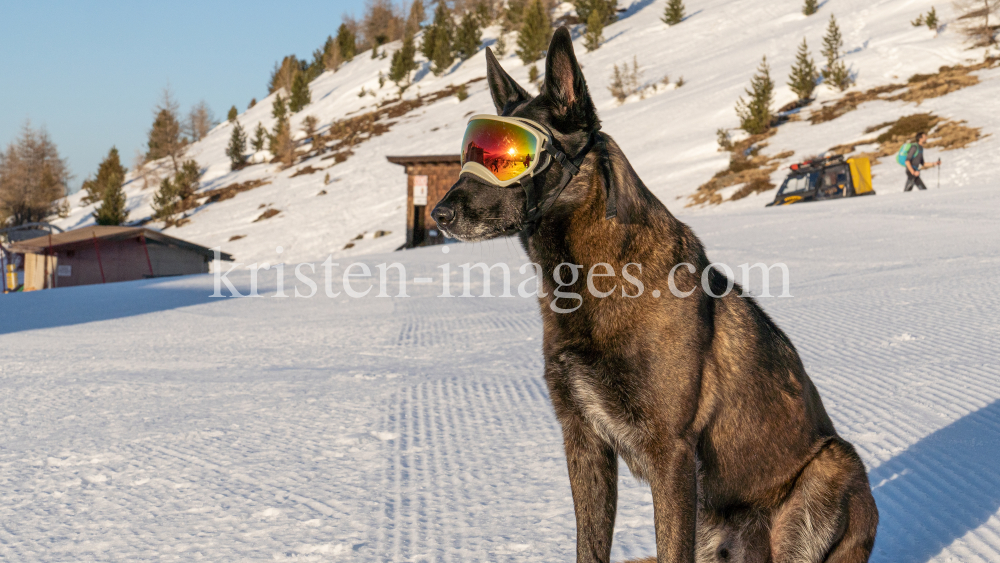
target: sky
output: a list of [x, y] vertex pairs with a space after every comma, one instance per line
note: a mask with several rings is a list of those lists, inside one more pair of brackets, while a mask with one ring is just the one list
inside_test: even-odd
[[33, 0], [5, 3], [0, 21], [0, 68], [4, 80], [0, 90], [0, 148], [17, 138], [26, 120], [47, 130], [74, 175], [69, 185], [74, 192], [87, 176], [95, 174], [98, 165], [113, 145], [117, 147], [126, 166], [131, 166], [135, 151], [143, 149], [153, 117], [152, 111], [165, 86], [170, 88], [185, 114], [198, 100], [205, 100], [220, 121], [232, 105], [243, 111], [252, 98], [263, 98], [273, 64], [288, 54], [306, 58], [336, 31], [343, 13], [361, 16], [365, 0], [301, 1], [276, 3], [259, 1], [225, 2], [179, 0], [171, 3], [109, 1], [83, 2]]

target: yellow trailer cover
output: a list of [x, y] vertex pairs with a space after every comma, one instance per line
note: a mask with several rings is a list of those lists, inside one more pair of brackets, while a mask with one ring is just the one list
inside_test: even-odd
[[872, 185], [870, 162], [868, 158], [859, 157], [846, 160], [850, 167], [855, 193], [859, 195], [871, 192], [873, 190]]

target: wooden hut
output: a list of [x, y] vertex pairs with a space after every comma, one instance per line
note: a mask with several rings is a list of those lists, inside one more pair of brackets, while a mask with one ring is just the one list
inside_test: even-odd
[[[214, 250], [152, 230], [140, 227], [92, 226], [16, 242], [8, 247], [11, 252], [24, 255], [24, 291], [58, 287], [64, 287], [134, 280], [146, 278], [209, 273], [209, 264], [215, 257]], [[228, 254], [220, 252], [220, 259], [230, 261], [234, 259]]]
[[444, 235], [440, 233], [430, 213], [438, 202], [459, 179], [461, 168], [461, 155], [427, 155], [425, 156], [387, 156], [389, 162], [404, 166], [407, 177], [407, 198], [406, 211], [407, 215], [406, 248], [444, 243]]

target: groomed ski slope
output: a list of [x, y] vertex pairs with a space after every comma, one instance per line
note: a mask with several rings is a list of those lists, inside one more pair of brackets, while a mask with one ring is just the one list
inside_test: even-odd
[[[259, 299], [212, 298], [211, 275], [46, 291], [0, 297], [4, 334], [0, 335], [0, 403], [4, 432], [0, 445], [0, 559], [7, 561], [169, 561], [534, 562], [573, 561], [575, 524], [559, 429], [542, 380], [539, 315], [532, 298], [440, 298], [442, 263], [506, 261], [514, 271], [526, 260], [513, 240], [489, 243], [357, 257], [371, 266], [399, 260], [410, 278], [432, 277], [433, 285], [408, 285], [409, 298], [377, 297], [333, 299], [318, 297], [276, 299], [274, 277], [262, 274]], [[993, 182], [954, 188], [775, 208], [732, 209], [688, 218], [717, 263], [787, 263], [793, 297], [759, 300], [796, 345], [840, 433], [855, 444], [865, 462], [882, 518], [872, 561], [898, 563], [1000, 561], [1000, 295], [1000, 242], [995, 226], [1000, 197]], [[654, 553], [651, 495], [622, 468], [614, 561]], [[294, 278], [286, 264], [285, 293], [309, 290]], [[232, 274], [238, 288], [246, 292], [247, 274]]]
[[[802, 0], [751, 2], [731, 0], [686, 0], [688, 20], [671, 28], [660, 21], [666, 0], [622, 1], [620, 20], [604, 29], [605, 44], [589, 54], [578, 37], [574, 45], [607, 133], [614, 137], [651, 190], [681, 215], [716, 211], [684, 209], [688, 196], [728, 164], [728, 154], [717, 151], [716, 129], [739, 127], [734, 107], [766, 54], [776, 86], [774, 109], [795, 99], [786, 82], [798, 46], [805, 37], [817, 64], [822, 64], [822, 41], [831, 13], [837, 17], [844, 39], [844, 61], [854, 71], [857, 91], [906, 80], [916, 73], [936, 73], [941, 66], [983, 61], [983, 49], [968, 50], [955, 28], [952, 4], [933, 0], [827, 0], [813, 17], [801, 14]], [[217, 246], [247, 262], [272, 259], [274, 245], [281, 244], [289, 261], [319, 260], [329, 254], [349, 256], [392, 251], [405, 241], [405, 177], [402, 167], [386, 162], [386, 155], [458, 154], [466, 120], [475, 113], [495, 113], [485, 81], [470, 84], [466, 101], [451, 95], [392, 120], [391, 131], [353, 147], [354, 155], [340, 165], [316, 156], [282, 172], [277, 164], [257, 164], [233, 173], [225, 152], [233, 127], [225, 121], [187, 152], [203, 167], [202, 186], [206, 191], [259, 178], [272, 183], [198, 210], [184, 226], [167, 232], [210, 247]], [[873, 101], [831, 122], [816, 126], [804, 121], [783, 125], [763, 153], [795, 152], [770, 179], [778, 186], [789, 164], [842, 144], [865, 139], [865, 128], [914, 113], [931, 112], [947, 120], [966, 121], [988, 136], [962, 150], [943, 153], [942, 181], [951, 189], [993, 179], [993, 170], [981, 164], [1000, 152], [1000, 113], [995, 110], [1000, 88], [1000, 67], [976, 72], [982, 83], [923, 103]], [[310, 84], [312, 103], [291, 118], [292, 131], [299, 131], [306, 116], [317, 116], [320, 126], [375, 110], [379, 103], [396, 98], [397, 88], [390, 82], [379, 88], [379, 72], [386, 76], [398, 42], [387, 45], [387, 57], [372, 59], [368, 50], [334, 73], [328, 71]], [[429, 64], [418, 55], [421, 67], [403, 98], [409, 100], [485, 76], [484, 50], [438, 77], [429, 71]], [[683, 77], [686, 85], [619, 105], [607, 90], [614, 66], [634, 61], [642, 69], [644, 82], [655, 84], [668, 75], [672, 83]], [[150, 215], [155, 186], [144, 190], [139, 180], [125, 186], [133, 221]], [[238, 116], [248, 134], [260, 123], [271, 130], [273, 94]], [[901, 190], [898, 167], [887, 159], [873, 170], [878, 193]], [[72, 214], [59, 225], [69, 228], [92, 223], [93, 205], [80, 207], [80, 194], [71, 197]], [[529, 92], [528, 69], [514, 54], [514, 46], [500, 62]], [[940, 34], [909, 23], [934, 5], [943, 23]], [[774, 197], [772, 191], [723, 205], [758, 208]], [[842, 94], [822, 85], [809, 111]], [[257, 222], [263, 206], [281, 211], [278, 216]], [[494, 45], [497, 28], [484, 31], [484, 45]], [[320, 172], [290, 177], [307, 166]], [[392, 232], [387, 237], [372, 237], [379, 230]], [[358, 96], [362, 89], [377, 96]]]

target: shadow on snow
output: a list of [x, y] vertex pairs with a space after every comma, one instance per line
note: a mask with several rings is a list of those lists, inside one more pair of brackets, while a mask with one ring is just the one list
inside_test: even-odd
[[869, 472], [869, 478], [880, 514], [880, 522], [872, 562], [927, 562], [956, 540], [982, 525], [1000, 510], [1000, 401], [996, 401], [923, 438], [896, 456]]
[[[133, 316], [211, 302], [225, 302], [226, 299], [212, 298], [213, 288], [211, 274], [165, 278], [73, 287], [4, 295], [0, 295], [0, 335], [30, 330], [57, 327]], [[239, 283], [233, 283], [243, 293], [246, 289]], [[229, 294], [223, 285], [223, 295]]]

